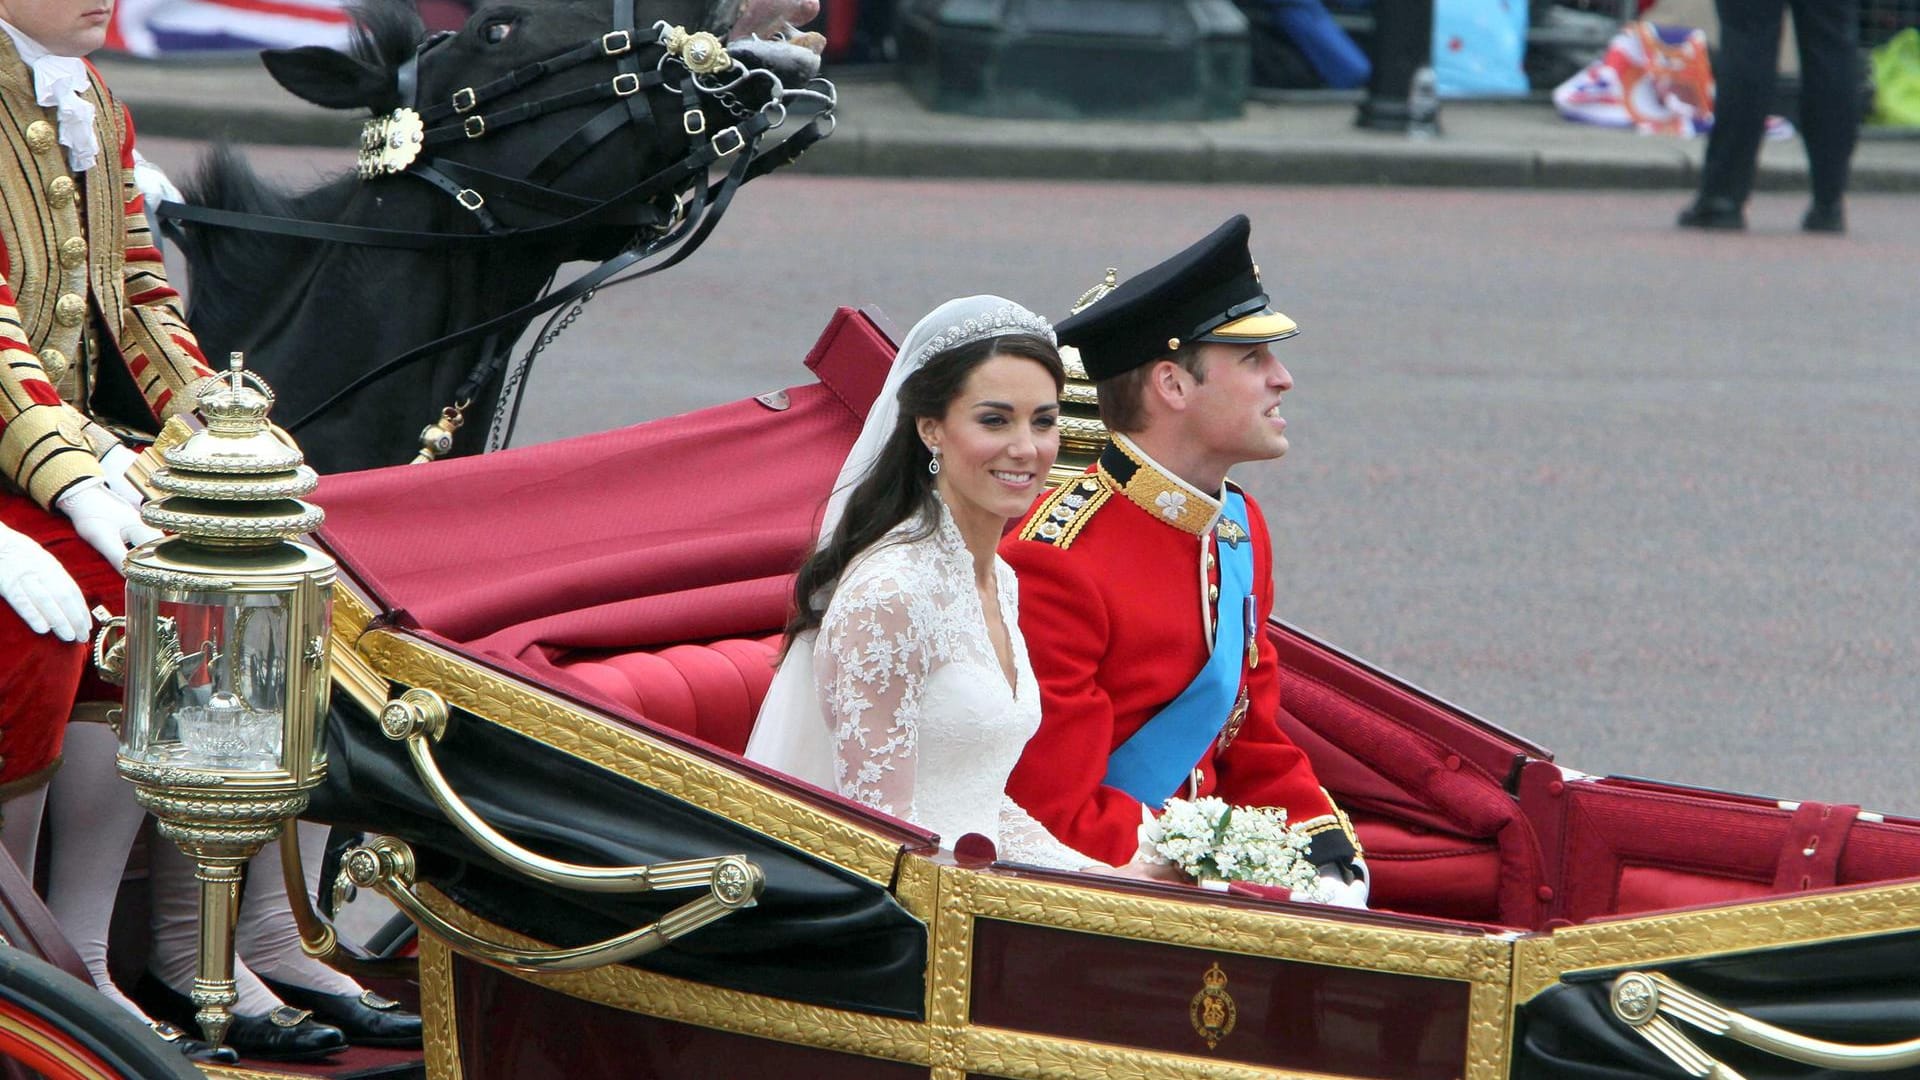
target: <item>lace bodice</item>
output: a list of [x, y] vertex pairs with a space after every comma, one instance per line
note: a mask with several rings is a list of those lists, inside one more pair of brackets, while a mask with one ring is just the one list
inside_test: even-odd
[[1039, 723], [1039, 694], [1017, 621], [1017, 587], [1012, 569], [995, 557], [998, 601], [1014, 657], [1015, 685], [1010, 687], [996, 656], [974, 579], [972, 557], [944, 506], [937, 528], [925, 538], [907, 541], [913, 526], [901, 525], [857, 558], [842, 577], [823, 618], [814, 652], [815, 685], [835, 744], [835, 781], [842, 795], [937, 832], [948, 845], [970, 831], [994, 838], [1003, 860], [1079, 870], [1097, 863], [1062, 843], [1003, 793], [1007, 776]]

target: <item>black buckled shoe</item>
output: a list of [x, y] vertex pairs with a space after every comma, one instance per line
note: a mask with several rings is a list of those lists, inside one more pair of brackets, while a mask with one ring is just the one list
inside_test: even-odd
[[1739, 231], [1746, 229], [1746, 221], [1741, 206], [1732, 200], [1720, 197], [1701, 197], [1679, 214], [1676, 223], [1679, 227], [1707, 230]]
[[352, 1045], [374, 1047], [421, 1048], [423, 1022], [419, 1015], [404, 1011], [399, 1003], [368, 990], [355, 994], [335, 995], [264, 979], [270, 989], [289, 1003], [312, 1011], [315, 1016], [342, 1031]]
[[[304, 1061], [322, 1058], [348, 1048], [347, 1038], [339, 1029], [313, 1020], [309, 1011], [282, 1005], [263, 1015], [234, 1014], [223, 1043], [244, 1058], [280, 1061]], [[175, 991], [148, 971], [140, 982], [136, 997], [152, 1011], [173, 1020], [190, 1022], [195, 1008], [188, 997]]]
[[164, 1041], [172, 1045], [189, 1060], [199, 1064], [233, 1065], [239, 1061], [239, 1055], [235, 1050], [226, 1046], [216, 1047], [202, 1040], [188, 1036], [185, 1031], [176, 1025], [162, 1021], [154, 1021], [149, 1024], [152, 1031]]
[[1807, 232], [1837, 234], [1843, 234], [1846, 230], [1845, 216], [1843, 205], [1838, 202], [1824, 204], [1816, 202], [1811, 204], [1802, 220], [1802, 229]]

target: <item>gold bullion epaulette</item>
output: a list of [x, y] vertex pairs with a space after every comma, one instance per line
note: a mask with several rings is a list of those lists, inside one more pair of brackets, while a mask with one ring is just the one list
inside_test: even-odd
[[1043, 542], [1064, 549], [1069, 547], [1094, 514], [1113, 495], [1113, 489], [1089, 474], [1063, 484], [1052, 492], [1029, 517], [1019, 534], [1019, 539]]

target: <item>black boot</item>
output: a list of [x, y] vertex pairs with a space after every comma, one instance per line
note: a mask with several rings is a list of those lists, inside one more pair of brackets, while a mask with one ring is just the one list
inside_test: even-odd
[[1803, 218], [1802, 229], [1808, 232], [1843, 234], [1846, 230], [1845, 217], [1843, 205], [1837, 201], [1832, 203], [1812, 203]]
[[1697, 229], [1738, 231], [1747, 228], [1742, 206], [1730, 199], [1712, 196], [1702, 196], [1679, 214], [1676, 224], [1680, 227]]
[[229, 1046], [216, 1047], [202, 1040], [190, 1037], [179, 1026], [163, 1021], [154, 1021], [149, 1025], [156, 1035], [176, 1048], [189, 1060], [201, 1064], [233, 1065], [239, 1061], [239, 1054]]
[[[313, 1020], [307, 1011], [282, 1005], [263, 1015], [234, 1014], [223, 1044], [245, 1058], [286, 1061], [315, 1060], [345, 1049], [348, 1044], [345, 1036], [339, 1029]], [[193, 1024], [194, 1005], [188, 997], [176, 991], [149, 972], [144, 974], [136, 992], [137, 1000], [152, 1013], [182, 1025]]]
[[363, 991], [359, 994], [327, 994], [314, 990], [263, 979], [269, 988], [288, 1003], [310, 1010], [316, 1017], [340, 1029], [353, 1046], [421, 1048], [423, 1022], [419, 1015], [402, 1010], [399, 1003], [370, 991]]

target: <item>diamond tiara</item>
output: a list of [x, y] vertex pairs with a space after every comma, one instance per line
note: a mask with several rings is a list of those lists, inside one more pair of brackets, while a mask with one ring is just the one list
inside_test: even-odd
[[923, 366], [938, 354], [966, 343], [1009, 334], [1027, 334], [1042, 337], [1052, 344], [1057, 344], [1052, 325], [1043, 317], [1018, 305], [1009, 304], [978, 316], [970, 317], [943, 330], [920, 348], [913, 358], [914, 369]]

